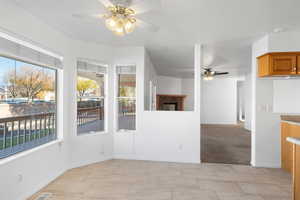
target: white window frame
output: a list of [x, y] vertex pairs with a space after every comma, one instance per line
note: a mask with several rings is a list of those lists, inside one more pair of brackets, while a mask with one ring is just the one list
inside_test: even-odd
[[149, 82], [149, 111], [156, 111], [156, 100], [157, 88], [153, 81], [151, 79]]
[[[114, 102], [115, 107], [115, 111], [114, 118], [115, 124], [114, 126], [115, 132], [120, 133], [136, 133], [137, 131], [137, 104], [138, 106], [137, 97], [137, 93], [138, 95], [137, 88], [137, 74], [136, 69], [137, 71], [137, 65], [135, 64], [117, 64], [119, 65], [115, 65], [114, 70], [115, 81], [114, 79], [115, 87], [114, 98], [115, 104]], [[119, 73], [117, 72], [117, 68], [120, 67], [135, 67], [135, 73], [121, 73], [124, 74], [134, 74], [135, 76], [136, 85], [135, 88], [135, 97], [119, 97], [119, 83], [118, 85]], [[135, 128], [134, 130], [120, 129], [119, 128], [119, 107], [118, 103], [120, 98], [121, 99], [135, 100]]]
[[63, 74], [63, 70], [60, 68], [46, 64], [33, 61], [31, 59], [21, 58], [17, 56], [9, 55], [3, 54], [5, 53], [0, 53], [0, 57], [2, 57], [13, 60], [17, 62], [21, 62], [37, 66], [38, 67], [50, 69], [55, 71], [55, 100], [56, 104], [55, 108], [55, 139], [49, 141], [33, 147], [11, 154], [6, 157], [0, 159], [2, 162], [8, 159], [13, 159], [26, 154], [54, 142], [62, 142], [64, 138], [63, 138], [62, 123], [59, 121], [62, 120], [62, 113], [61, 111], [63, 110], [62, 105], [63, 100], [62, 102], [61, 96], [63, 89], [63, 87], [59, 87], [59, 83], [63, 82], [61, 81]]
[[[82, 61], [98, 65], [106, 68], [106, 73], [93, 72], [95, 73], [104, 75], [104, 96], [102, 97], [94, 96], [97, 98], [104, 99], [104, 130], [102, 131], [92, 131], [84, 133], [79, 134], [77, 130], [77, 116], [78, 110], [77, 100], [78, 96], [77, 95], [77, 91], [75, 87], [76, 93], [76, 136], [81, 137], [89, 136], [94, 135], [104, 134], [108, 134], [108, 65], [106, 64], [99, 63], [94, 61], [90, 61], [83, 59], [77, 59], [77, 61]], [[76, 64], [76, 86], [77, 88], [77, 84], [78, 70], [79, 72], [78, 67]]]

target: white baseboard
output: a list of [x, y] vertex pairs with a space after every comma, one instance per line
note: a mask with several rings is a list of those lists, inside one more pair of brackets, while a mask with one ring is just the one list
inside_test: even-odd
[[196, 160], [188, 160], [166, 159], [158, 159], [142, 157], [138, 157], [137, 155], [133, 154], [117, 154], [113, 156], [113, 159], [128, 160], [134, 160], [145, 161], [162, 162], [178, 163], [195, 164], [201, 164], [201, 163], [200, 159], [195, 161]]
[[281, 168], [281, 163], [279, 162], [253, 162], [255, 163], [251, 162], [251, 165], [254, 167], [269, 168]]
[[69, 168], [68, 170], [71, 169], [82, 167], [84, 166], [93, 164], [109, 160], [113, 159], [113, 158], [110, 154], [109, 156], [105, 156], [100, 158], [101, 159], [95, 160], [88, 160], [81, 162], [75, 163], [77, 164], [72, 163], [72, 164]]

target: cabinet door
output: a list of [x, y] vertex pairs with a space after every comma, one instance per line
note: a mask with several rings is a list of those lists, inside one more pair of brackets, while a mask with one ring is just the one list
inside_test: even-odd
[[293, 151], [293, 145], [286, 140], [287, 137], [291, 137], [290, 128], [291, 125], [287, 123], [283, 122], [282, 124], [281, 122], [281, 160], [282, 168], [287, 171], [291, 173], [292, 173]]
[[300, 74], [300, 56], [297, 56], [297, 74]]
[[298, 145], [294, 145], [294, 156], [293, 161], [294, 159], [293, 168], [293, 184], [294, 190], [293, 188], [294, 195], [293, 195], [295, 200], [299, 200], [300, 198], [300, 175], [299, 171], [300, 165], [300, 146]]
[[273, 75], [292, 75], [297, 73], [297, 56], [295, 55], [272, 55], [271, 58], [271, 70]]

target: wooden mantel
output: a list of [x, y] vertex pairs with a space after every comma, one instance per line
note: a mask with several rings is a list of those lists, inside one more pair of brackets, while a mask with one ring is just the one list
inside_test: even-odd
[[183, 111], [184, 109], [184, 101], [186, 97], [186, 95], [178, 95], [162, 94], [158, 94], [157, 97], [157, 110], [166, 110]]

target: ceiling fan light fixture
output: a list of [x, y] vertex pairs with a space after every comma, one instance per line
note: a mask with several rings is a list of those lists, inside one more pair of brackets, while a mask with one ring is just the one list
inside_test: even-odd
[[122, 35], [128, 34], [134, 31], [136, 23], [136, 19], [132, 16], [136, 13], [135, 12], [133, 9], [124, 7], [119, 5], [115, 5], [117, 6], [112, 6], [107, 8], [110, 12], [110, 16], [106, 17], [105, 23], [107, 28], [113, 32], [115, 34], [119, 36], [124, 36]]
[[205, 76], [204, 75], [203, 80], [208, 81], [210, 81], [214, 79], [214, 77], [212, 76]]
[[117, 17], [115, 16], [110, 16], [112, 17], [108, 17], [105, 21], [106, 26], [109, 30], [114, 31], [117, 25]]
[[114, 34], [120, 36], [124, 36], [125, 34], [123, 26], [120, 26], [120, 25], [116, 27], [113, 31]]
[[132, 33], [134, 31], [136, 23], [136, 19], [132, 18], [128, 18], [125, 20], [124, 27], [124, 28], [127, 34], [130, 33]]

